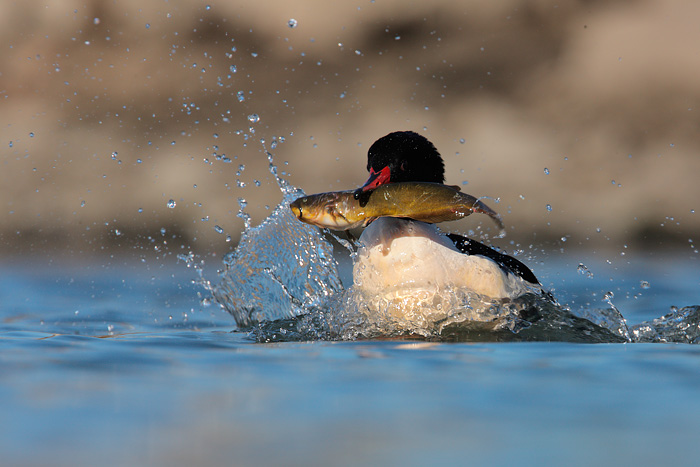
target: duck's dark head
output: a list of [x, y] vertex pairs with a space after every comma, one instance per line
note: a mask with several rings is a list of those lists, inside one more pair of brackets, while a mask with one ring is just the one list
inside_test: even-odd
[[361, 193], [387, 183], [408, 182], [425, 182], [444, 183], [444, 164], [441, 156], [432, 143], [424, 137], [412, 131], [400, 131], [391, 133], [375, 141], [369, 149], [367, 169], [370, 173], [370, 177], [364, 185], [355, 192], [355, 198], [358, 199]]

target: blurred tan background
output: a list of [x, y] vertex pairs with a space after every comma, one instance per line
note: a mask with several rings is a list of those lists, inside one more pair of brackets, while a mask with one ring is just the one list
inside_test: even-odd
[[[430, 138], [446, 159], [448, 184], [463, 184], [464, 192], [501, 199], [489, 204], [504, 215], [510, 234], [499, 244], [560, 245], [600, 248], [679, 246], [687, 249], [700, 226], [700, 71], [700, 3], [695, 0], [633, 1], [452, 1], [410, 2], [397, 0], [236, 2], [55, 0], [0, 3], [0, 242], [5, 251], [99, 253], [113, 247], [162, 248], [163, 240], [217, 256], [233, 247], [243, 227], [237, 198], [244, 198], [256, 224], [282, 199], [268, 169], [267, 148], [288, 180], [308, 193], [353, 188], [365, 181], [366, 151], [374, 140], [391, 131], [412, 129]], [[464, 232], [489, 221], [473, 217], [445, 227]]]

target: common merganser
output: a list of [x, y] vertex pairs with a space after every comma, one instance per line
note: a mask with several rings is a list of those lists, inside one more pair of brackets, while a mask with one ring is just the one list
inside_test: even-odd
[[[387, 300], [404, 300], [410, 297], [428, 302], [446, 290], [466, 290], [489, 300], [512, 299], [540, 287], [540, 283], [530, 269], [517, 259], [497, 251], [475, 240], [456, 234], [444, 234], [434, 225], [407, 219], [381, 217], [370, 224], [359, 238], [360, 246], [353, 269], [354, 286], [374, 296], [380, 296]], [[406, 182], [425, 182], [444, 183], [444, 161], [434, 145], [426, 138], [412, 131], [392, 132], [379, 139], [369, 148], [367, 168], [370, 174], [366, 183], [354, 193], [357, 199], [365, 191], [387, 183]]]

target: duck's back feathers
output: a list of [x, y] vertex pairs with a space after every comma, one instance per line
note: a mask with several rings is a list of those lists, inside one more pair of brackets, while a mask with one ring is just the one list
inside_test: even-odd
[[533, 272], [523, 263], [512, 257], [501, 253], [475, 240], [456, 234], [451, 233], [446, 236], [452, 240], [457, 249], [466, 254], [471, 255], [479, 255], [487, 257], [498, 263], [501, 268], [518, 276], [526, 281], [536, 285], [540, 284]]

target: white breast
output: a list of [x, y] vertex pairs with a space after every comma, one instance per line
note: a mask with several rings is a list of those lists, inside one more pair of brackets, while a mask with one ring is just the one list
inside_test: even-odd
[[360, 237], [360, 247], [353, 271], [353, 278], [356, 287], [369, 294], [381, 294], [388, 298], [398, 298], [415, 294], [423, 297], [439, 294], [441, 290], [459, 288], [493, 299], [513, 298], [527, 291], [527, 287], [520, 278], [504, 272], [492, 259], [477, 255], [466, 255], [457, 250], [453, 243], [433, 225], [404, 219], [380, 218], [372, 223]]

